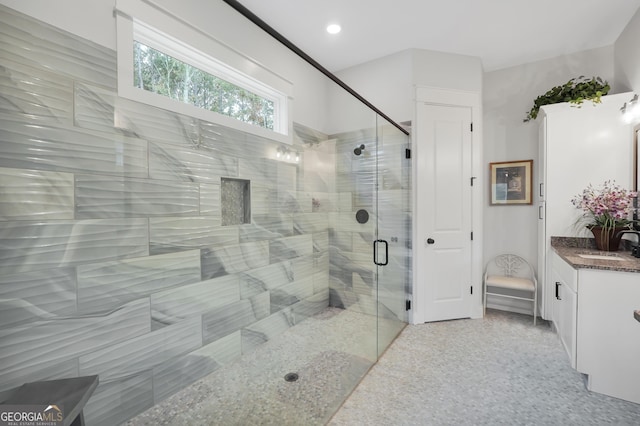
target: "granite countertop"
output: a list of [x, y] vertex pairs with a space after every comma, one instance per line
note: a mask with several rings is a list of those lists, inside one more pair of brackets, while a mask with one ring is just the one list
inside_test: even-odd
[[[551, 237], [551, 245], [558, 255], [575, 269], [593, 269], [640, 273], [640, 258], [636, 258], [631, 255], [630, 251], [624, 250], [613, 252], [605, 252], [597, 250], [590, 240], [593, 239], [579, 238]], [[599, 258], [584, 258], [579, 255], [589, 255], [608, 258], [612, 260]]]

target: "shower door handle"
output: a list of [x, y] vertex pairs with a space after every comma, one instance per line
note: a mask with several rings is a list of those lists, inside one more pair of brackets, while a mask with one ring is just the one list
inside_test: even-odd
[[[381, 240], [379, 239], [374, 241], [373, 246], [373, 260], [376, 265], [380, 266], [384, 266], [388, 264], [388, 242], [385, 240]], [[385, 251], [385, 257], [384, 262], [379, 262], [378, 259], [378, 252], [377, 254], [378, 243], [384, 243]]]

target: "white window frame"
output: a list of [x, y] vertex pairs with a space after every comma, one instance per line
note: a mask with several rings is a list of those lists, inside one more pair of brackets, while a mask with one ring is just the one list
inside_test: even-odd
[[[118, 96], [215, 123], [292, 145], [291, 129], [292, 125], [289, 112], [290, 101], [293, 88], [291, 83], [256, 62], [181, 21], [134, 0], [118, 1], [116, 12], [117, 30]], [[235, 118], [189, 104], [152, 92], [134, 86], [134, 40], [258, 95], [274, 103], [274, 130], [241, 121]], [[180, 34], [179, 38], [169, 34], [164, 28], [171, 28], [171, 34]], [[144, 21], [133, 17], [144, 16]]]

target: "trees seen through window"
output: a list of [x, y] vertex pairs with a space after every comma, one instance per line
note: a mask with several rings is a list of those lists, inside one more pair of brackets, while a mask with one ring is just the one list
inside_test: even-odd
[[201, 108], [238, 119], [243, 122], [256, 125], [270, 130], [274, 130], [274, 102], [206, 72], [134, 40], [134, 85], [139, 88], [171, 98]]

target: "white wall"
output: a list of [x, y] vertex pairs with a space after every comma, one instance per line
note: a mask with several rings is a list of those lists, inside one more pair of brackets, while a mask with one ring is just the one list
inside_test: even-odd
[[[262, 30], [234, 10], [221, 0], [203, 2], [198, 0], [152, 0], [159, 6], [267, 68], [294, 84], [294, 101], [292, 107], [292, 117], [294, 121], [323, 132], [327, 124], [326, 108], [327, 98], [327, 85], [332, 84], [328, 79]], [[57, 27], [115, 50], [116, 46], [116, 26], [113, 12], [118, 0], [28, 0], [0, 0], [0, 3]]]
[[116, 35], [115, 22], [113, 18], [113, 10], [116, 0], [58, 0], [54, 1], [48, 0], [0, 0], [0, 3], [25, 14], [101, 45], [116, 50]]
[[413, 99], [412, 78], [412, 50], [405, 50], [394, 54], [340, 71], [336, 73], [339, 78], [396, 122], [411, 120], [413, 113], [413, 105], [407, 101]]
[[[487, 182], [490, 162], [534, 159], [534, 183], [537, 179], [538, 143], [538, 120], [523, 123], [524, 117], [533, 105], [533, 100], [554, 86], [565, 83], [571, 78], [583, 75], [588, 77], [599, 76], [612, 83], [614, 79], [613, 54], [613, 46], [610, 46], [485, 73], [483, 102], [484, 118], [484, 159]], [[532, 206], [490, 206], [487, 198], [484, 209], [484, 251], [485, 261], [500, 253], [512, 253], [520, 255], [535, 266], [537, 262], [537, 216], [536, 197]]]
[[425, 86], [458, 90], [471, 92], [482, 93], [483, 88], [482, 73], [482, 63], [480, 58], [476, 57], [432, 51], [420, 49], [413, 49], [413, 63], [412, 82], [417, 86]]
[[640, 40], [640, 9], [633, 17], [614, 44], [615, 72], [615, 88], [617, 92], [632, 91], [636, 91], [640, 90], [640, 43], [637, 41]]
[[[419, 49], [409, 49], [343, 70], [336, 73], [339, 78], [397, 123], [413, 120], [415, 105], [415, 87], [429, 87], [459, 90], [482, 93], [482, 67], [480, 58]], [[350, 123], [351, 115], [340, 112], [330, 114], [336, 132], [341, 131]], [[354, 111], [353, 114], [359, 114], [362, 118], [363, 126], [371, 120], [363, 111]], [[330, 105], [337, 105], [333, 100]]]

